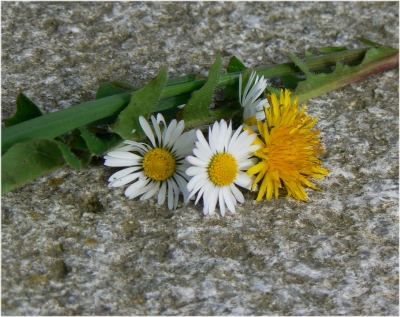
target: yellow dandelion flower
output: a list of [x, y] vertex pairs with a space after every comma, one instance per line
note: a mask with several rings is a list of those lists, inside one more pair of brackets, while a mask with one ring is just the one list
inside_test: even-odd
[[297, 104], [297, 97], [292, 104], [290, 97], [290, 91], [281, 89], [280, 102], [275, 94], [267, 96], [270, 107], [264, 109], [266, 119], [264, 123], [260, 121], [257, 124], [260, 136], [256, 138], [253, 144], [259, 144], [261, 147], [254, 154], [260, 159], [259, 163], [250, 168], [247, 172], [250, 175], [257, 175], [252, 185], [252, 190], [254, 190], [258, 183], [262, 181], [258, 191], [257, 201], [261, 200], [264, 195], [267, 200], [270, 200], [273, 194], [278, 199], [279, 188], [285, 188], [290, 196], [299, 200], [307, 201], [304, 186], [319, 190], [315, 185], [311, 183], [308, 179], [312, 177], [321, 178], [329, 173], [327, 169], [320, 167], [321, 161], [317, 158], [318, 154], [323, 153], [324, 150], [319, 137], [319, 129], [311, 130], [318, 119], [305, 115], [305, 104], [301, 109]]

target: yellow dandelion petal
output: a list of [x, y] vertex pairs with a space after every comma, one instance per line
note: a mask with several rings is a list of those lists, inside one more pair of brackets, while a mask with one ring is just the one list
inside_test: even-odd
[[289, 90], [281, 90], [279, 101], [275, 94], [267, 96], [270, 107], [264, 107], [266, 122], [256, 122], [260, 136], [255, 139], [254, 143], [262, 146], [253, 154], [260, 159], [259, 163], [249, 169], [247, 173], [256, 176], [253, 182], [253, 190], [261, 180], [257, 200], [264, 198], [268, 200], [274, 196], [278, 199], [279, 189], [284, 187], [290, 197], [300, 200], [307, 201], [305, 187], [320, 190], [308, 180], [313, 177], [321, 178], [327, 175], [328, 171], [320, 166], [321, 162], [318, 158], [319, 154], [324, 152], [319, 135], [319, 129], [312, 129], [318, 119], [305, 114], [306, 105], [301, 107], [297, 105], [297, 99], [291, 102]]

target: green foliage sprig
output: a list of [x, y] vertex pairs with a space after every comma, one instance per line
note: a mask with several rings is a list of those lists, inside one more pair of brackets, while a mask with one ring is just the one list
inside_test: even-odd
[[[18, 95], [16, 102], [17, 108], [16, 114], [11, 118], [4, 120], [5, 127], [2, 131], [2, 194], [66, 164], [78, 170], [88, 165], [93, 155], [101, 155], [119, 144], [125, 139], [143, 139], [144, 134], [138, 121], [140, 115], [148, 117], [153, 113], [162, 112], [166, 118], [184, 118], [187, 130], [211, 123], [222, 118], [241, 121], [241, 108], [237, 101], [238, 93], [238, 79], [241, 72], [245, 82], [250, 72], [240, 60], [233, 56], [226, 68], [227, 74], [221, 74], [222, 58], [218, 55], [206, 79], [199, 79], [193, 74], [173, 79], [167, 79], [167, 68], [163, 67], [155, 78], [147, 85], [140, 89], [128, 83], [114, 81], [100, 85], [94, 100], [62, 110], [44, 115], [36, 105], [22, 93]], [[304, 52], [307, 57], [302, 60], [291, 54], [292, 63], [268, 66], [255, 69], [259, 75], [268, 78], [279, 77], [286, 88], [296, 89], [292, 95], [304, 101], [341, 87], [376, 73], [398, 65], [398, 50], [362, 39], [363, 42], [374, 47], [349, 50], [343, 47], [329, 47], [318, 49], [322, 56], [315, 56], [309, 51]], [[224, 87], [225, 102], [219, 107], [210, 110], [210, 104], [217, 87]], [[97, 126], [105, 124], [109, 125], [109, 130]], [[267, 87], [268, 92], [278, 92], [272, 87]], [[182, 109], [177, 107], [186, 104]]]

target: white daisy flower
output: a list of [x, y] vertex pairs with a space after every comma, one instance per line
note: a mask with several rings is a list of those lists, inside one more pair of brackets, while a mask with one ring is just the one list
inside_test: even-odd
[[[151, 143], [151, 145], [130, 141], [123, 141], [126, 145], [109, 152], [105, 157], [105, 165], [114, 167], [129, 166], [129, 167], [113, 174], [109, 179], [109, 187], [119, 187], [135, 181], [125, 191], [125, 195], [130, 199], [142, 195], [140, 200], [145, 200], [151, 198], [158, 192], [158, 204], [163, 204], [168, 194], [168, 209], [176, 209], [180, 192], [182, 192], [185, 202], [189, 194], [187, 187], [187, 182], [190, 178], [184, 173], [189, 165], [184, 158], [190, 154], [196, 140], [196, 135], [194, 130], [183, 133], [184, 127], [184, 120], [180, 121], [172, 120], [168, 127], [163, 116], [159, 113], [156, 120], [155, 116], [151, 116], [151, 120], [156, 134], [156, 138], [149, 124], [145, 118], [140, 115], [139, 120], [141, 126]], [[162, 133], [159, 125], [162, 121], [164, 124], [164, 129]]]
[[[248, 81], [242, 95], [242, 74], [240, 74], [239, 79], [239, 101], [242, 107], [244, 108], [243, 113], [243, 121], [250, 126], [255, 126], [257, 121], [265, 120], [264, 106], [268, 108], [269, 106], [267, 99], [257, 99], [264, 91], [267, 86], [267, 81], [263, 75], [260, 79], [253, 70]], [[253, 83], [254, 80], [254, 84], [250, 90], [250, 87]]]
[[185, 158], [193, 165], [187, 169], [186, 174], [193, 177], [189, 182], [187, 187], [190, 192], [189, 198], [198, 192], [195, 205], [203, 195], [204, 208], [202, 212], [206, 215], [213, 215], [218, 201], [221, 215], [225, 216], [225, 204], [232, 213], [234, 213], [237, 202], [243, 203], [244, 199], [243, 195], [236, 185], [250, 190], [253, 179], [247, 175], [246, 171], [258, 162], [257, 158], [251, 158], [260, 145], [252, 145], [252, 144], [257, 135], [246, 130], [242, 132], [242, 125], [232, 134], [232, 129], [231, 122], [228, 127], [225, 121], [221, 119], [220, 123], [215, 122], [212, 129], [209, 127], [209, 142], [206, 141], [201, 131], [197, 129], [196, 133], [197, 137], [196, 146], [193, 150], [194, 156], [189, 156]]

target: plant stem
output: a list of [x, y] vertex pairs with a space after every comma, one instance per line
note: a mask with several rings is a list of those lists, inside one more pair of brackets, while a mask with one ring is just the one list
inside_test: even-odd
[[[115, 95], [80, 104], [72, 107], [44, 115], [6, 128], [2, 130], [2, 154], [6, 152], [13, 144], [37, 138], [48, 138], [52, 139], [68, 132], [76, 128], [84, 126], [101, 119], [113, 116], [119, 113], [129, 103], [132, 91]], [[306, 58], [303, 61], [310, 70], [314, 70], [335, 65], [338, 60], [344, 63], [361, 61], [368, 49], [364, 49], [355, 49], [317, 57]], [[161, 99], [190, 93], [201, 88], [205, 84], [206, 79], [192, 81], [170, 85], [167, 84], [161, 95]], [[275, 77], [300, 72], [294, 63], [284, 63], [284, 64], [261, 67], [256, 69], [257, 73], [267, 78]], [[221, 75], [217, 88], [231, 84], [237, 84], [240, 72]], [[179, 82], [179, 79], [172, 79], [171, 81]]]

